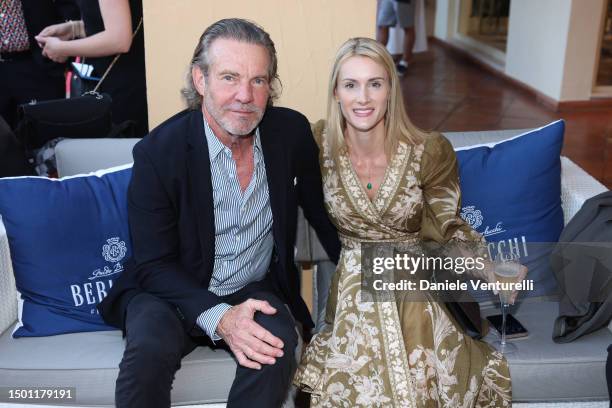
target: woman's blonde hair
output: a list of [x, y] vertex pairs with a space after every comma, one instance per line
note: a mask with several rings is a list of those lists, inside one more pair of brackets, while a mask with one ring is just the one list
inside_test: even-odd
[[339, 149], [345, 145], [344, 132], [346, 125], [346, 121], [335, 98], [335, 90], [337, 86], [339, 72], [342, 65], [345, 61], [354, 56], [360, 56], [369, 58], [384, 67], [388, 75], [390, 88], [385, 117], [385, 151], [388, 158], [392, 157], [400, 141], [410, 144], [419, 144], [428, 136], [426, 132], [416, 127], [410, 120], [406, 113], [403, 98], [399, 84], [399, 78], [396, 72], [394, 61], [384, 46], [372, 39], [359, 37], [350, 39], [341, 46], [336, 54], [328, 88], [327, 131], [331, 149], [334, 156], [338, 154]]

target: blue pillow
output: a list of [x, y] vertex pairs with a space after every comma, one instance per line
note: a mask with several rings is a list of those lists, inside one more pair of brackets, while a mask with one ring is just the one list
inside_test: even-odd
[[519, 294], [531, 296], [553, 295], [556, 291], [556, 282], [549, 265], [549, 258], [553, 243], [557, 242], [564, 225], [561, 203], [561, 170], [560, 155], [563, 143], [564, 121], [560, 120], [548, 125], [495, 144], [472, 146], [457, 149], [456, 153], [459, 165], [462, 202], [461, 216], [489, 242], [489, 252], [494, 255], [501, 250], [507, 251], [510, 247], [518, 249], [521, 259], [529, 268], [527, 279], [534, 279], [534, 289]]
[[113, 282], [123, 270], [123, 262], [131, 256], [131, 249], [127, 212], [127, 189], [131, 174], [131, 164], [87, 175], [69, 177], [57, 180], [37, 177], [0, 178], [0, 215], [6, 229], [17, 289], [20, 294], [19, 309], [19, 320], [12, 337], [34, 337], [76, 332], [110, 330], [115, 329], [107, 326], [99, 315], [96, 306], [107, 293]]

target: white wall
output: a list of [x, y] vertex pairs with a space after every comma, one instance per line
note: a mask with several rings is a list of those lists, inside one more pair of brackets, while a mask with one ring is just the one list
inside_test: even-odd
[[[557, 101], [588, 100], [591, 96], [595, 65], [599, 51], [598, 46], [601, 29], [601, 17], [606, 0], [511, 0], [507, 48], [504, 65], [499, 66], [507, 75], [533, 88], [543, 94]], [[461, 42], [454, 38], [458, 0], [437, 0], [435, 37], [461, 46]], [[465, 49], [469, 52], [470, 47], [464, 43]]]
[[572, 0], [515, 0], [511, 2], [505, 72], [510, 76], [534, 88], [544, 94], [556, 100], [560, 100], [569, 27], [572, 4]]
[[436, 10], [435, 19], [434, 36], [442, 40], [447, 40], [449, 35], [448, 30], [449, 16], [449, 12], [450, 4], [454, 1], [450, 0], [436, 0]]
[[456, 31], [457, 22], [456, 17], [459, 8], [460, 0], [436, 0], [435, 24], [434, 31], [434, 35], [435, 37], [446, 41], [451, 40]]

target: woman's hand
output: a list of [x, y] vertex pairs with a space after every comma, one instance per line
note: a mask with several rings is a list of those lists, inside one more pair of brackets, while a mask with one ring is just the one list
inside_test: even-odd
[[[485, 261], [485, 267], [481, 274], [476, 274], [478, 277], [483, 278], [490, 283], [494, 283], [498, 281], [498, 280], [495, 274], [495, 262]], [[527, 266], [519, 264], [519, 272], [515, 282], [519, 283], [523, 281], [526, 277], [528, 270]], [[509, 299], [509, 304], [514, 304], [516, 299], [518, 295], [518, 291], [514, 290], [511, 295]], [[497, 295], [499, 291], [494, 291], [494, 294]]]
[[43, 48], [42, 54], [53, 61], [59, 63], [64, 63], [67, 59], [69, 57], [62, 52], [62, 46], [66, 42], [56, 37], [43, 37], [37, 36], [36, 38], [40, 45], [41, 43]]
[[[56, 37], [60, 39], [65, 41], [74, 39], [75, 33], [75, 28], [73, 24], [78, 23], [70, 21], [64, 23], [56, 24], [45, 27], [35, 38], [38, 42], [40, 37], [42, 38], [47, 37]], [[40, 42], [39, 41], [39, 46], [43, 47]]]
[[[527, 266], [520, 264], [520, 269], [516, 282], [521, 282], [525, 279], [528, 272], [528, 270]], [[518, 291], [514, 290], [509, 300], [509, 304], [514, 304], [516, 299], [518, 295]]]

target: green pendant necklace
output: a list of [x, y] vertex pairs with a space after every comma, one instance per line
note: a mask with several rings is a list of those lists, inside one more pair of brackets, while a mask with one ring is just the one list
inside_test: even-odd
[[[371, 168], [372, 164], [370, 162], [369, 165], [367, 167], [367, 181], [366, 186], [365, 186], [367, 190], [372, 190], [373, 187], [371, 175]], [[361, 183], [363, 182], [359, 177]]]

